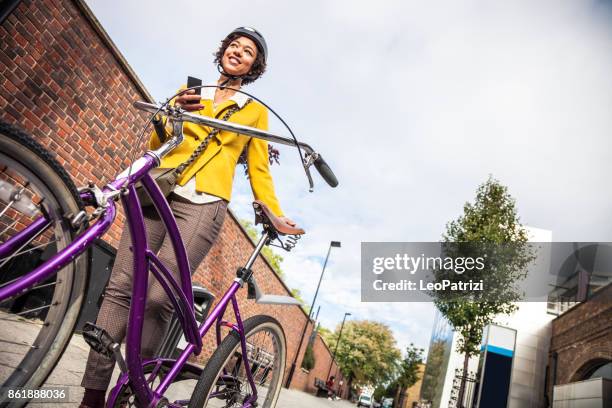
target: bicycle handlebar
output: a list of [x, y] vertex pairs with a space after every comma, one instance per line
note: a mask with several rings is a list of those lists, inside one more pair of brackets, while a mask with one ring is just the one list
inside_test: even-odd
[[[154, 114], [161, 114], [168, 117], [173, 123], [173, 137], [171, 138], [153, 153], [160, 158], [168, 154], [183, 141], [182, 122], [185, 121], [245, 135], [275, 143], [291, 146], [296, 146], [296, 140], [281, 136], [259, 129], [213, 118], [190, 113], [182, 109], [169, 106], [162, 108], [154, 104], [140, 101], [137, 101], [132, 104], [136, 108]], [[306, 170], [310, 185], [311, 191], [313, 187], [313, 182], [308, 168], [313, 164], [325, 181], [332, 187], [336, 187], [338, 182], [333, 172], [319, 153], [315, 152], [311, 146], [302, 142], [297, 143], [306, 153], [304, 166]]]

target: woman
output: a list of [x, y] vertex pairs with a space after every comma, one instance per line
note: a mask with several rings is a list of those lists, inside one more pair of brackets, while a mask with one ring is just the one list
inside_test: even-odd
[[[268, 145], [265, 141], [221, 130], [210, 142], [204, 151], [181, 174], [174, 190], [168, 198], [182, 236], [193, 274], [210, 249], [220, 231], [230, 197], [235, 166], [245, 148], [249, 178], [255, 198], [261, 200], [278, 216], [291, 226], [296, 224], [282, 216], [269, 171]], [[221, 74], [217, 84], [228, 86], [224, 88], [203, 88], [202, 97], [191, 91], [176, 98], [174, 103], [189, 111], [220, 118], [231, 108], [235, 109], [230, 121], [267, 130], [267, 109], [230, 89], [251, 83], [261, 76], [266, 69], [267, 47], [263, 36], [253, 28], [242, 27], [236, 29], [225, 38], [214, 57]], [[125, 227], [121, 238], [115, 262], [96, 324], [105, 329], [118, 343], [125, 337], [131, 291], [132, 263], [129, 232]], [[150, 277], [143, 335], [142, 353], [145, 358], [154, 356], [162, 340], [173, 312], [172, 304], [158, 281]], [[82, 382], [85, 392], [81, 407], [95, 408], [104, 406], [105, 393], [110, 381], [115, 362], [91, 350]], [[144, 211], [149, 246], [179, 279], [171, 243], [160, 219], [152, 207], [145, 207]], [[161, 161], [160, 168], [175, 168], [185, 162], [209, 132], [208, 128], [187, 122], [184, 126], [185, 141]], [[150, 148], [157, 148], [161, 142], [154, 132], [150, 142]]]

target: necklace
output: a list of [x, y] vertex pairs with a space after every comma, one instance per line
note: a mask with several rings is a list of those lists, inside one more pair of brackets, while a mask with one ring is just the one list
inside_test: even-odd
[[217, 88], [213, 99], [213, 109], [216, 109], [218, 105], [219, 105], [232, 97], [235, 93], [235, 91], [226, 88], [222, 89]]

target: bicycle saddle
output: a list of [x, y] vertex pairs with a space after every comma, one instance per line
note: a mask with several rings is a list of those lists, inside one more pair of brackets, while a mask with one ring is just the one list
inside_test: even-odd
[[255, 212], [255, 224], [261, 223], [266, 228], [270, 228], [280, 235], [303, 235], [305, 232], [302, 228], [290, 226], [274, 214], [264, 203], [259, 200], [254, 200], [253, 205]]

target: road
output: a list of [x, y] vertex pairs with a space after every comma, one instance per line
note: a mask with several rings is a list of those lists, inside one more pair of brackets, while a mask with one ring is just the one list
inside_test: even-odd
[[[80, 386], [80, 382], [84, 371], [85, 363], [90, 347], [86, 344], [81, 335], [74, 335], [65, 353], [45, 384], [45, 387], [66, 387], [68, 391], [68, 398], [66, 402], [49, 404], [50, 403], [32, 403], [27, 407], [42, 408], [50, 408], [51, 406], [61, 408], [73, 408], [77, 407], [81, 400], [83, 394], [83, 390]], [[343, 408], [354, 407], [355, 405], [343, 400], [333, 401], [323, 398], [318, 398], [312, 395], [300, 391], [284, 389], [283, 387], [277, 406], [281, 408]], [[114, 384], [119, 373], [116, 368], [111, 384]]]

